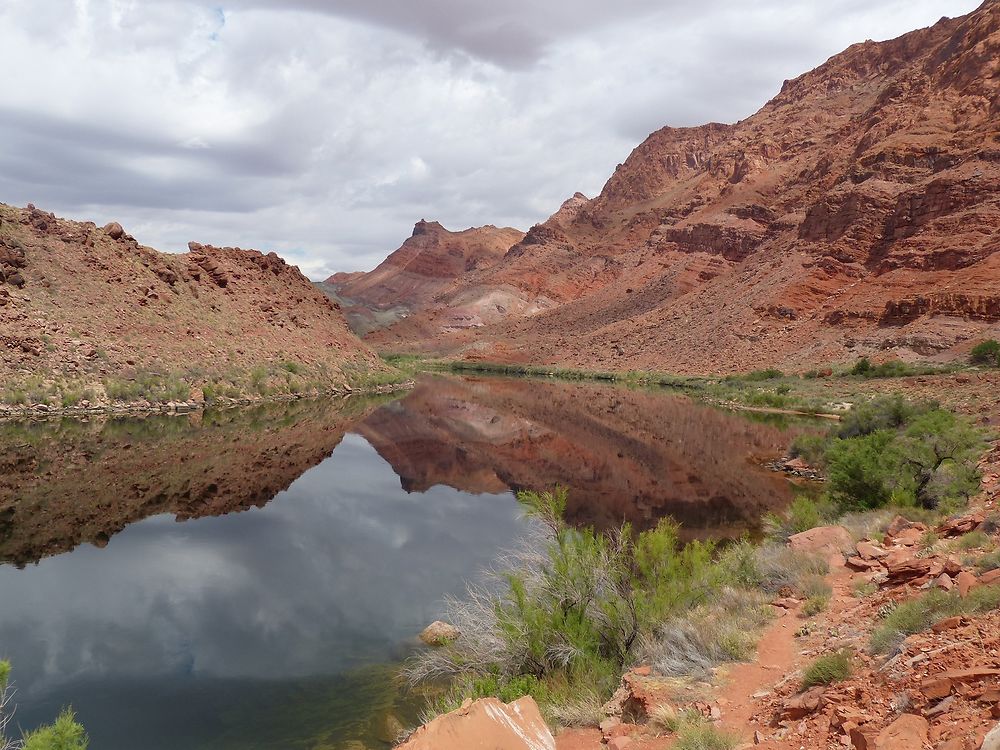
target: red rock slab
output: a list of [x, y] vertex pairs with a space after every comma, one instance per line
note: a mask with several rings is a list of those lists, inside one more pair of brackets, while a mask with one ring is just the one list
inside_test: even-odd
[[978, 581], [980, 585], [989, 585], [1000, 582], [1000, 569], [996, 569], [991, 571], [986, 572], [979, 576]]
[[877, 560], [885, 558], [889, 555], [888, 551], [868, 541], [860, 541], [854, 546], [859, 556], [867, 560]]
[[824, 526], [814, 528], [791, 536], [788, 541], [791, 548], [798, 551], [820, 554], [832, 554], [853, 548], [853, 540], [849, 531], [842, 526]]
[[903, 714], [887, 727], [879, 733], [876, 747], [880, 750], [918, 750], [924, 747], [928, 740], [929, 724], [925, 718], [912, 714]]
[[398, 750], [493, 750], [499, 748], [503, 750], [556, 750], [556, 743], [532, 698], [525, 697], [506, 705], [493, 697], [466, 703], [462, 708], [440, 716], [417, 730]]

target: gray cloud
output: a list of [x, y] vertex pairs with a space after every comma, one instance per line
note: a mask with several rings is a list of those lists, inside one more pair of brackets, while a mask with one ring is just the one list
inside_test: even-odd
[[744, 3], [580, 0], [574, 4], [472, 0], [289, 0], [161, 0], [127, 4], [112, 0], [7, 0], [0, 8], [5, 37], [0, 62], [9, 72], [0, 109], [0, 201], [41, 206], [73, 218], [120, 221], [143, 242], [164, 249], [182, 248], [189, 239], [279, 251], [316, 279], [336, 270], [371, 268], [406, 237], [413, 222], [424, 216], [456, 229], [488, 222], [526, 227], [544, 218], [577, 189], [592, 195], [640, 140], [657, 127], [741, 119], [759, 108], [782, 84], [858, 40], [889, 37], [975, 8], [976, 0], [848, 0]]

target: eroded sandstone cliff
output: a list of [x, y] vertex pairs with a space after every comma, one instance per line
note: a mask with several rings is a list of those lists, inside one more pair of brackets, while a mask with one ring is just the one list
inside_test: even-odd
[[[1000, 334], [1000, 3], [989, 0], [975, 12], [889, 41], [859, 43], [782, 87], [780, 93], [754, 115], [737, 123], [660, 129], [632, 152], [593, 201], [578, 195], [545, 222], [533, 228], [495, 266], [471, 273], [426, 309], [368, 337], [377, 348], [436, 352], [473, 358], [554, 363], [601, 368], [654, 368], [693, 372], [745, 370], [771, 364], [795, 368], [871, 355], [947, 360], [963, 355], [974, 340]], [[468, 313], [461, 320], [450, 311], [458, 304]]]

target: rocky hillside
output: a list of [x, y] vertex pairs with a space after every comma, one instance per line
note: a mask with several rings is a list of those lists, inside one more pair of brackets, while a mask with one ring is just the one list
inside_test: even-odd
[[350, 333], [336, 304], [317, 290], [299, 270], [272, 253], [191, 244], [187, 254], [165, 254], [141, 245], [115, 222], [105, 227], [64, 220], [31, 206], [21, 209], [0, 205], [0, 378], [5, 390], [0, 396], [5, 402], [69, 405], [79, 402], [188, 400], [213, 393], [262, 395], [342, 387], [357, 373], [383, 368], [377, 357]]
[[[745, 370], [770, 365], [796, 368], [870, 355], [949, 360], [965, 353], [973, 340], [1000, 335], [1000, 43], [1000, 2], [989, 0], [975, 12], [889, 41], [858, 43], [811, 72], [784, 83], [779, 94], [754, 115], [737, 123], [657, 130], [620, 165], [596, 199], [575, 196], [547, 221], [533, 228], [495, 266], [469, 274], [434, 306], [369, 337], [376, 348], [429, 351], [484, 359], [537, 361], [587, 367], [662, 369], [693, 372]], [[473, 313], [458, 321], [451, 311], [458, 302]]]
[[[364, 333], [391, 323], [416, 311], [432, 306], [440, 306], [442, 297], [454, 286], [457, 279], [468, 277], [491, 267], [501, 260], [508, 249], [524, 238], [524, 233], [516, 229], [487, 226], [456, 232], [446, 230], [440, 223], [421, 220], [415, 225], [412, 236], [372, 271], [367, 273], [339, 273], [332, 276], [319, 286], [343, 303], [349, 324], [357, 333]], [[463, 316], [463, 310], [453, 310], [449, 314]]]

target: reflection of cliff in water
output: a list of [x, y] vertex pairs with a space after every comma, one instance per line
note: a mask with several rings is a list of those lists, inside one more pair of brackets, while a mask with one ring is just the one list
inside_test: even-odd
[[755, 525], [761, 514], [784, 504], [791, 498], [788, 480], [758, 466], [762, 458], [777, 456], [788, 447], [790, 432], [740, 415], [698, 404], [683, 396], [662, 392], [637, 391], [597, 384], [523, 380], [439, 377], [424, 379], [402, 399], [379, 408], [356, 428], [392, 466], [406, 490], [420, 492], [437, 483], [466, 491], [496, 493], [508, 488], [543, 490], [559, 484], [570, 488], [570, 521], [605, 526], [627, 520], [642, 527], [665, 515], [673, 516], [696, 535], [708, 532], [733, 535]]
[[163, 513], [174, 514], [181, 520], [261, 507], [308, 469], [330, 456], [347, 430], [378, 404], [365, 399], [319, 400], [268, 404], [250, 408], [171, 416], [83, 420], [70, 419], [0, 425], [0, 559], [21, 565], [73, 549], [85, 541], [101, 546], [129, 523]]
[[523, 488], [543, 490], [560, 484], [570, 488], [570, 521], [605, 526], [628, 520], [641, 526], [670, 514], [696, 534], [738, 533], [755, 524], [761, 513], [787, 502], [790, 488], [784, 478], [759, 468], [759, 459], [783, 452], [791, 436], [783, 429], [695, 403], [682, 396], [594, 384], [528, 380], [428, 376], [400, 400], [308, 400], [183, 416], [29, 422], [0, 425], [0, 559], [21, 565], [72, 549], [86, 541], [101, 546], [131, 522], [167, 512], [182, 520], [260, 507], [333, 452], [347, 431], [358, 432], [389, 462], [407, 492], [422, 492], [437, 483], [472, 493], [499, 493]]

